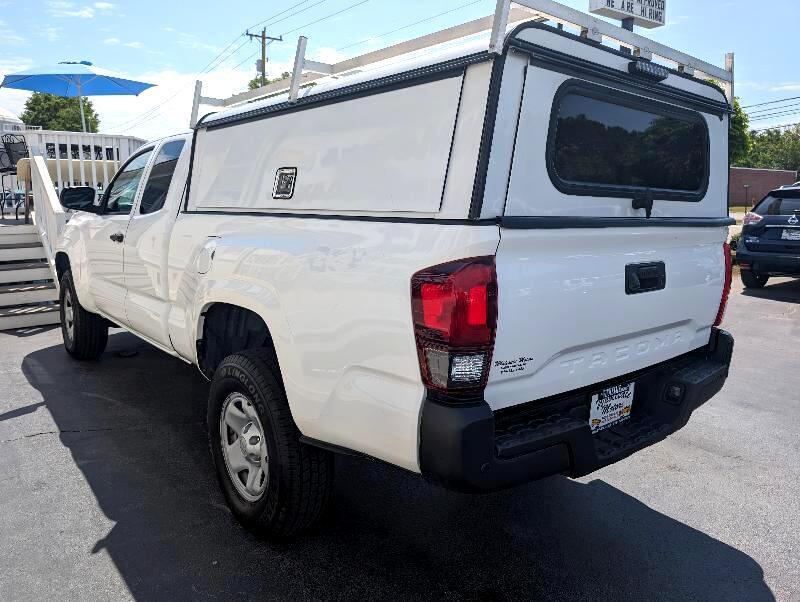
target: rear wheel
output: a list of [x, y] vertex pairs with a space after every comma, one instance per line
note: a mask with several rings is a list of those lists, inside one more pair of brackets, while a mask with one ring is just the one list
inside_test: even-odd
[[770, 276], [759, 274], [750, 270], [741, 270], [741, 278], [743, 283], [746, 288], [763, 288], [766, 284]]
[[105, 350], [108, 337], [108, 326], [106, 320], [102, 317], [86, 310], [80, 305], [75, 289], [71, 271], [66, 271], [60, 280], [60, 313], [62, 334], [66, 351], [73, 357], [80, 360], [90, 360], [97, 359]]
[[234, 514], [246, 525], [269, 536], [281, 538], [288, 537], [313, 526], [323, 514], [329, 500], [333, 481], [333, 459], [331, 453], [299, 442], [300, 434], [291, 416], [274, 354], [265, 348], [231, 355], [224, 359], [215, 372], [210, 390], [207, 420], [211, 451], [223, 492]]

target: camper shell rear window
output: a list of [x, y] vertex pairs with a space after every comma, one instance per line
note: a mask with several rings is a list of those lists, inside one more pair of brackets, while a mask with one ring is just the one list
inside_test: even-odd
[[700, 201], [708, 188], [709, 156], [709, 136], [706, 121], [700, 113], [666, 104], [658, 101], [578, 80], [571, 80], [559, 87], [554, 99], [548, 136], [547, 153], [548, 172], [555, 187], [565, 194], [588, 196], [633, 198], [651, 192], [656, 200]]

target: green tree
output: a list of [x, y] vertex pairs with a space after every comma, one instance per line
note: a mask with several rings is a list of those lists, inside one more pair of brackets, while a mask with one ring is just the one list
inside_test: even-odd
[[[38, 125], [47, 130], [72, 131], [82, 131], [80, 108], [78, 98], [67, 98], [49, 94], [34, 92], [25, 105], [25, 109], [21, 116], [22, 121], [28, 125]], [[87, 131], [97, 133], [100, 121], [90, 101], [85, 96], [83, 100]]]
[[731, 164], [736, 165], [742, 165], [746, 162], [752, 146], [752, 139], [749, 130], [749, 118], [741, 106], [737, 96], [734, 100], [733, 112], [730, 119], [729, 150], [729, 155]]
[[[248, 90], [254, 90], [261, 87], [261, 77], [257, 76], [248, 83]], [[266, 85], [284, 79], [291, 77], [291, 72], [283, 72], [281, 77], [273, 79], [266, 78]]]
[[751, 133], [752, 146], [745, 166], [757, 168], [780, 169], [796, 171], [800, 171], [800, 124], [784, 130], [772, 129], [757, 133]]

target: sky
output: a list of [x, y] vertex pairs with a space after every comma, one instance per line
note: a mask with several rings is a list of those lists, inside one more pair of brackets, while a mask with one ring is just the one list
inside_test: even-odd
[[[62, 0], [0, 0], [0, 75], [66, 60], [84, 60], [127, 77], [158, 84], [137, 97], [92, 97], [104, 133], [132, 135], [152, 139], [188, 130], [195, 79], [204, 81], [204, 95], [224, 97], [244, 90], [254, 76], [259, 44], [242, 36], [244, 30], [257, 31], [266, 25], [267, 35], [285, 38], [268, 46], [268, 76], [289, 70], [299, 34], [309, 37], [309, 56], [329, 63], [493, 13], [495, 0], [278, 0], [257, 2], [242, 0], [195, 0], [189, 1], [149, 0], [103, 2]], [[752, 129], [800, 122], [800, 99], [765, 105], [759, 104], [800, 96], [796, 43], [787, 39], [787, 24], [800, 23], [800, 0], [775, 0], [755, 4], [750, 0], [666, 0], [666, 27], [638, 32], [721, 67], [728, 50], [736, 53], [736, 94], [752, 116]], [[0, 107], [20, 115], [28, 93], [0, 88]], [[587, 11], [589, 0], [561, 0], [564, 4]]]

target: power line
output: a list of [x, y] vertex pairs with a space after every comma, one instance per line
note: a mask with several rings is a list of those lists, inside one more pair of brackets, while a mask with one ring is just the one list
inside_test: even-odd
[[[160, 114], [159, 109], [174, 99], [192, 84], [179, 88], [176, 92], [148, 110], [133, 118], [116, 125], [115, 128], [121, 128], [123, 132], [129, 130], [147, 120]], [[199, 72], [197, 76], [212, 72], [220, 67], [223, 63], [231, 58], [248, 42], [247, 38], [223, 58], [224, 53], [233, 46], [240, 37], [238, 35]], [[252, 28], [273, 20], [297, 7], [307, 3], [312, 0], [303, 0], [283, 10], [252, 26]], [[319, 0], [313, 4], [301, 10], [290, 14], [272, 24], [286, 20], [329, 0]], [[232, 69], [235, 70], [255, 56], [257, 52], [250, 55]]]
[[751, 112], [747, 112], [748, 115], [756, 115], [762, 113], [780, 110], [786, 109], [794, 107], [800, 106], [800, 103], [794, 103], [790, 104], [777, 107], [772, 107], [764, 109], [759, 109]]
[[367, 39], [352, 43], [337, 49], [339, 51], [340, 51], [369, 42], [376, 38], [385, 37], [423, 23], [428, 22], [442, 16], [462, 10], [470, 6], [483, 2], [483, 0], [475, 0], [447, 11], [442, 12], [387, 32], [382, 33]]
[[768, 127], [759, 129], [752, 130], [750, 131], [756, 133], [775, 129], [779, 129], [789, 127], [800, 126], [800, 122], [796, 122], [794, 123], [786, 124]]
[[[305, 24], [288, 31], [282, 33], [281, 36], [285, 36], [316, 24], [358, 7], [372, 0], [362, 0], [345, 8]], [[244, 59], [237, 67], [252, 59], [260, 51], [257, 51]]]
[[266, 24], [273, 19], [286, 13], [301, 5], [306, 4], [312, 0], [302, 0], [275, 14], [268, 18], [253, 24], [246, 29], [253, 29]]
[[283, 33], [282, 35], [287, 35], [295, 32], [333, 17], [358, 7], [371, 1], [372, 0], [361, 0], [361, 1], [351, 5], [345, 8], [310, 22], [296, 28]]
[[760, 103], [745, 106], [741, 107], [744, 109], [778, 103], [791, 100], [795, 100], [800, 99], [800, 96], [796, 97], [793, 97], [772, 101]]
[[[273, 18], [281, 15], [296, 7], [306, 3], [311, 0], [304, 0], [273, 16], [273, 17], [260, 22], [249, 27], [248, 30], [258, 27], [265, 24], [271, 27], [290, 18], [307, 11], [329, 0], [319, 0], [313, 4], [275, 21], [272, 21]], [[266, 22], [271, 21], [270, 24]]]
[[[126, 131], [143, 121], [157, 115], [158, 109], [175, 98], [190, 86], [186, 85], [179, 88], [172, 94], [152, 107], [130, 119], [117, 123], [113, 127]], [[227, 50], [233, 46], [240, 36], [236, 36], [233, 40], [208, 63], [198, 74], [198, 75], [215, 70], [238, 51], [248, 40], [246, 39], [238, 46], [213, 67], [209, 69]]]
[[794, 115], [800, 113], [800, 110], [794, 109], [795, 110], [781, 111], [764, 115], [760, 115], [750, 119], [750, 121], [757, 121], [761, 120], [770, 119], [776, 117], [788, 115]]

